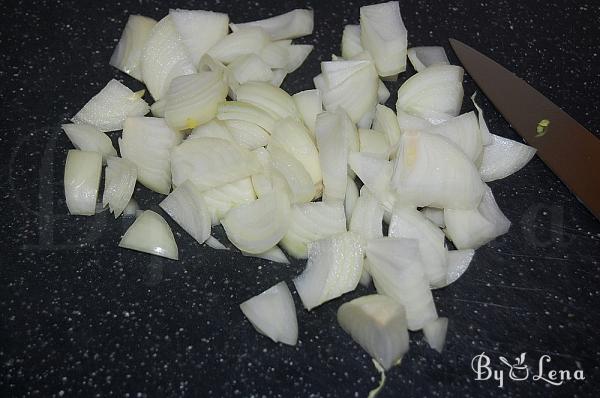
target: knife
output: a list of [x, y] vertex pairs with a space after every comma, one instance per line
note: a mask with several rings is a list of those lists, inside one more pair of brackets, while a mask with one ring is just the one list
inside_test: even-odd
[[516, 132], [531, 146], [537, 149], [537, 154], [566, 185], [583, 204], [600, 220], [600, 140], [560, 108], [522, 79], [494, 61], [458, 40], [449, 39], [452, 47], [465, 69], [488, 98]]

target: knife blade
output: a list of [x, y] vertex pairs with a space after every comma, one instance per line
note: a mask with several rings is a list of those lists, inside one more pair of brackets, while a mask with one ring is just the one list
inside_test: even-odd
[[537, 148], [537, 154], [591, 212], [600, 221], [600, 140], [555, 104], [523, 80], [496, 62], [458, 40], [449, 39], [451, 46], [467, 72], [504, 118], [519, 135], [531, 146]]

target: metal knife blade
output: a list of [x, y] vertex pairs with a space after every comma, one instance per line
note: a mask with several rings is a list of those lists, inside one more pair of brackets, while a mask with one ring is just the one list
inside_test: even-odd
[[[483, 92], [518, 134], [530, 145], [537, 149], [537, 154], [591, 212], [600, 220], [600, 140], [556, 105], [522, 79], [491, 59], [456, 39], [449, 39], [451, 46], [466, 70]], [[542, 120], [549, 120], [549, 125], [541, 131], [537, 127]]]

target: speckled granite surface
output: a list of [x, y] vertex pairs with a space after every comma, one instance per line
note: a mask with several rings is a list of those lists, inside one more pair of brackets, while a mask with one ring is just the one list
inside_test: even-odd
[[[62, 196], [62, 170], [69, 143], [59, 127], [113, 76], [135, 88], [140, 86], [107, 64], [128, 15], [135, 12], [159, 18], [171, 7], [204, 8], [228, 12], [234, 22], [254, 19], [306, 5], [299, 1], [244, 2], [240, 1], [189, 2], [125, 1], [117, 2], [3, 1], [0, 6], [4, 21], [0, 29], [0, 89], [3, 113], [0, 138], [3, 246], [0, 263], [0, 396], [120, 396], [139, 397], [205, 396], [364, 397], [379, 379], [368, 357], [337, 325], [334, 314], [341, 303], [368, 291], [362, 288], [307, 314], [294, 291], [299, 316], [300, 338], [297, 347], [283, 347], [256, 333], [236, 306], [242, 301], [281, 280], [289, 280], [304, 269], [300, 262], [285, 266], [200, 247], [171, 222], [179, 243], [181, 262], [171, 262], [115, 247], [127, 225], [103, 213], [95, 218], [68, 217]], [[419, 334], [411, 334], [411, 350], [400, 366], [390, 371], [381, 397], [592, 396], [600, 389], [599, 351], [600, 305], [600, 226], [537, 157], [518, 174], [491, 184], [499, 204], [513, 222], [510, 233], [477, 251], [471, 270], [453, 286], [434, 292], [440, 313], [451, 318], [446, 350], [441, 356], [428, 348]], [[411, 45], [447, 44], [447, 37], [454, 37], [486, 53], [534, 85], [595, 133], [599, 133], [598, 93], [600, 89], [600, 8], [595, 1], [536, 2], [532, 1], [405, 1], [401, 6]], [[318, 45], [306, 64], [283, 84], [292, 92], [309, 88], [322, 60], [337, 52], [344, 23], [357, 23], [359, 2], [314, 2], [306, 3], [316, 11], [316, 32], [303, 40]], [[505, 369], [497, 357], [513, 358], [525, 351], [530, 372], [537, 373], [539, 357], [547, 353], [552, 359], [545, 369], [583, 370], [586, 379], [553, 386], [540, 380], [506, 381], [501, 389], [496, 381], [477, 381], [471, 367], [472, 357], [485, 351], [495, 369]], [[483, 102], [493, 132], [512, 138], [517, 137], [487, 102]], [[160, 197], [140, 188], [135, 193], [143, 209], [155, 206]], [[465, 93], [473, 93], [474, 86], [467, 76]]]

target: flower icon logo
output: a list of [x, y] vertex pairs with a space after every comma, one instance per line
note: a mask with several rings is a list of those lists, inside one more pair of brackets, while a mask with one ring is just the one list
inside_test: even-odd
[[518, 381], [526, 380], [529, 375], [529, 371], [528, 367], [524, 363], [526, 354], [524, 351], [520, 356], [515, 358], [515, 364], [511, 365], [505, 357], [501, 356], [499, 358], [502, 363], [509, 367], [510, 371], [509, 372], [509, 376], [511, 380]]

